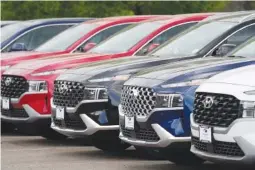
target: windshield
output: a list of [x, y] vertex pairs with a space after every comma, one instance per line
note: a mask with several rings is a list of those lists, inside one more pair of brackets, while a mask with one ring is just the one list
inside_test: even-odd
[[1, 42], [3, 42], [10, 38], [12, 36], [16, 33], [28, 27], [33, 25], [35, 23], [31, 21], [25, 21], [23, 22], [22, 22], [11, 24], [1, 28]]
[[153, 55], [160, 56], [186, 56], [195, 55], [203, 48], [214, 39], [229, 29], [234, 26], [235, 23], [225, 22], [212, 22], [208, 23], [200, 24], [194, 26], [190, 29], [184, 33], [171, 40], [162, 47], [153, 52]]
[[229, 54], [226, 56], [236, 56], [251, 57], [255, 57], [255, 37], [253, 37], [253, 38], [244, 43], [239, 47]]
[[136, 25], [129, 26], [127, 29], [125, 29], [109, 39], [103, 42], [96, 47], [91, 50], [90, 51], [90, 52], [103, 53], [119, 53], [128, 51], [131, 48], [144, 38], [154, 31], [159, 28], [163, 25], [163, 23], [155, 22], [147, 22], [149, 23], [144, 23]]
[[99, 25], [94, 24], [90, 24], [82, 23], [81, 24], [74, 26], [62, 32], [54, 37], [37, 48], [35, 51], [44, 52], [48, 52], [61, 51], [65, 50], [89, 32], [98, 26]]

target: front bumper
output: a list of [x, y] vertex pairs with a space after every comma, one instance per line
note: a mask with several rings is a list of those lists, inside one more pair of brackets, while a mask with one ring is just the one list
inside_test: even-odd
[[[51, 128], [60, 133], [67, 136], [75, 138], [87, 136], [92, 135], [99, 131], [106, 131], [119, 130], [119, 125], [101, 125], [90, 117], [87, 115], [91, 112], [99, 111], [105, 109], [105, 104], [108, 100], [87, 101], [83, 101], [80, 103], [75, 107], [69, 107], [65, 108], [66, 112], [65, 115], [70, 115], [70, 117], [74, 116], [78, 122], [84, 126], [83, 128], [75, 129], [75, 127], [71, 125], [67, 127], [66, 126], [58, 125], [55, 123], [56, 117], [55, 118], [56, 112], [56, 107], [54, 104], [52, 99], [51, 98], [52, 114], [52, 119]], [[64, 121], [66, 120], [61, 120]]]
[[[174, 122], [174, 118], [175, 117], [169, 118], [166, 116], [168, 115], [172, 115], [168, 113], [167, 114], [162, 112], [158, 114], [156, 110], [153, 111], [153, 114], [149, 115], [151, 116], [144, 119], [146, 121], [140, 120], [144, 122], [139, 122], [141, 127], [146, 128], [150, 127], [152, 128], [152, 132], [156, 135], [153, 137], [155, 141], [149, 140], [141, 140], [134, 137], [129, 137], [124, 135], [124, 131], [123, 126], [125, 121], [125, 117], [123, 111], [122, 113], [121, 105], [119, 105], [119, 116], [120, 124], [122, 128], [120, 130], [119, 138], [125, 142], [136, 146], [148, 147], [155, 148], [165, 148], [175, 143], [185, 143], [190, 142], [191, 139], [190, 136], [174, 136], [172, 132], [178, 130], [176, 129], [171, 129], [171, 132], [170, 130], [163, 127], [162, 128], [162, 124], [158, 123], [151, 123], [156, 117], [154, 119], [154, 116], [158, 115], [162, 116], [163, 119], [168, 119], [167, 121], [173, 120], [171, 121]], [[147, 134], [149, 133], [148, 139], [152, 137], [151, 132], [147, 132]], [[159, 137], [157, 138], [159, 139], [155, 140], [155, 136]], [[178, 118], [179, 114], [176, 115], [178, 115], [175, 119], [178, 120], [177, 118]], [[169, 124], [169, 128], [172, 125], [174, 124]], [[141, 136], [146, 136], [146, 134], [145, 134]]]
[[122, 132], [120, 132], [119, 137], [119, 138], [125, 142], [136, 146], [140, 146], [156, 148], [164, 148], [172, 144], [173, 143], [188, 142], [190, 141], [190, 137], [176, 137], [172, 135], [158, 124], [152, 124], [152, 128], [154, 129], [158, 136], [159, 136], [160, 140], [156, 142], [150, 142], [141, 140], [133, 139], [129, 138], [124, 136]]
[[[10, 109], [8, 110], [3, 110], [5, 109], [1, 108], [2, 113], [1, 114], [1, 119], [2, 121], [16, 124], [17, 123], [36, 123], [41, 120], [43, 121], [46, 120], [50, 121], [50, 117], [51, 117], [49, 113], [47, 114], [42, 114], [35, 109], [34, 106], [37, 105], [41, 106], [41, 102], [44, 102], [44, 98], [47, 94], [41, 93], [37, 93], [35, 94], [27, 92], [28, 93], [24, 93], [20, 98], [11, 98], [10, 101]], [[18, 109], [22, 111], [23, 115], [16, 115], [18, 114], [13, 115], [13, 112], [16, 110]], [[37, 101], [35, 100], [36, 96], [39, 96], [39, 99]], [[47, 107], [46, 109], [45, 108], [46, 112], [47, 113]], [[2, 104], [2, 97], [1, 99], [0, 98]], [[43, 100], [40, 99], [42, 99], [43, 97]], [[30, 102], [31, 100], [31, 104]]]
[[[237, 119], [227, 128], [221, 128], [215, 127], [213, 130], [213, 137], [215, 141], [213, 142], [223, 142], [227, 145], [227, 144], [237, 144], [240, 152], [244, 152], [242, 156], [237, 156], [229, 154], [221, 154], [215, 153], [215, 151], [212, 152], [206, 151], [201, 150], [196, 144], [192, 142], [191, 151], [192, 152], [198, 156], [209, 161], [215, 162], [226, 163], [251, 164], [255, 164], [255, 135], [254, 131], [255, 127], [255, 119], [243, 118], [241, 119]], [[191, 114], [191, 129], [192, 137], [199, 138], [199, 126], [198, 124], [194, 122], [193, 116]], [[227, 147], [228, 146], [225, 146], [225, 151]], [[216, 144], [212, 144], [213, 147]], [[233, 150], [231, 153], [233, 154]]]

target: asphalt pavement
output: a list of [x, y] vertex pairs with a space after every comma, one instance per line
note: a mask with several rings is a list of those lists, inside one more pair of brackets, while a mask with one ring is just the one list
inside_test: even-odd
[[[166, 160], [154, 160], [138, 155], [136, 151], [132, 147], [123, 153], [115, 154], [106, 153], [91, 146], [88, 143], [81, 140], [50, 141], [38, 136], [25, 136], [14, 134], [1, 134], [1, 166], [2, 170], [200, 170], [225, 170], [229, 168], [209, 163], [207, 163], [199, 167], [192, 167], [178, 166]], [[244, 167], [240, 168], [241, 167], [231, 166], [231, 170], [241, 170], [245, 169]]]

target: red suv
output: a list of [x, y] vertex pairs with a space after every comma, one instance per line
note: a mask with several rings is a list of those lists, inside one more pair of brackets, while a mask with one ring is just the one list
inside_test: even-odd
[[22, 61], [41, 58], [54, 55], [61, 54], [76, 52], [83, 52], [93, 47], [110, 36], [131, 24], [156, 17], [157, 16], [127, 16], [123, 17], [113, 17], [93, 20], [84, 22], [76, 26], [70, 28], [61, 33], [56, 36], [32, 51], [4, 53], [1, 54], [1, 74], [9, 67]]
[[41, 135], [47, 138], [58, 138], [61, 134], [55, 135], [50, 129], [51, 105], [50, 100], [52, 97], [54, 86], [54, 81], [60, 74], [66, 70], [85, 63], [116, 58], [125, 57], [136, 55], [140, 56], [145, 55], [150, 51], [177, 34], [207, 17], [212, 14], [195, 14], [191, 15], [180, 15], [165, 17], [159, 17], [152, 20], [148, 20], [134, 26], [125, 29], [116, 35], [110, 38], [88, 52], [84, 54], [73, 54], [58, 56], [54, 58], [48, 59], [30, 61], [18, 64], [9, 69], [3, 74], [1, 82], [2, 97], [2, 101], [6, 107], [2, 109], [1, 119], [6, 122], [10, 122], [20, 126], [21, 128], [34, 126]]

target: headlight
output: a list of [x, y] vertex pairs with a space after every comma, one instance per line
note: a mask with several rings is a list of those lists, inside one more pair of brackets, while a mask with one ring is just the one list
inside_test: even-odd
[[1, 70], [7, 70], [10, 66], [11, 65], [7, 65], [5, 66], [1, 66]]
[[108, 99], [108, 93], [106, 89], [100, 89], [98, 95], [98, 99]]
[[29, 87], [29, 92], [47, 92], [48, 90], [47, 84], [46, 81], [28, 81]]
[[108, 99], [108, 96], [107, 89], [103, 88], [85, 88], [84, 93], [84, 99], [87, 100], [93, 100], [104, 99]]
[[30, 74], [33, 76], [44, 76], [54, 74], [59, 74], [67, 70], [68, 69], [61, 69], [57, 70], [54, 70], [42, 72]]
[[244, 92], [245, 94], [250, 95], [255, 95], [255, 90], [251, 90], [253, 91], [248, 91]]
[[106, 77], [98, 79], [92, 79], [88, 81], [90, 82], [101, 82], [116, 81], [124, 81], [128, 79], [131, 75], [129, 74], [125, 75], [119, 75], [112, 77]]
[[166, 107], [170, 108], [183, 107], [183, 99], [182, 95], [178, 94], [157, 94], [156, 99], [156, 107], [159, 108], [166, 108]]
[[208, 79], [196, 79], [198, 80], [193, 80], [185, 82], [176, 83], [170, 84], [162, 85], [163, 88], [168, 88], [181, 87], [190, 86], [194, 86], [198, 85], [197, 86], [204, 82], [204, 81]]

